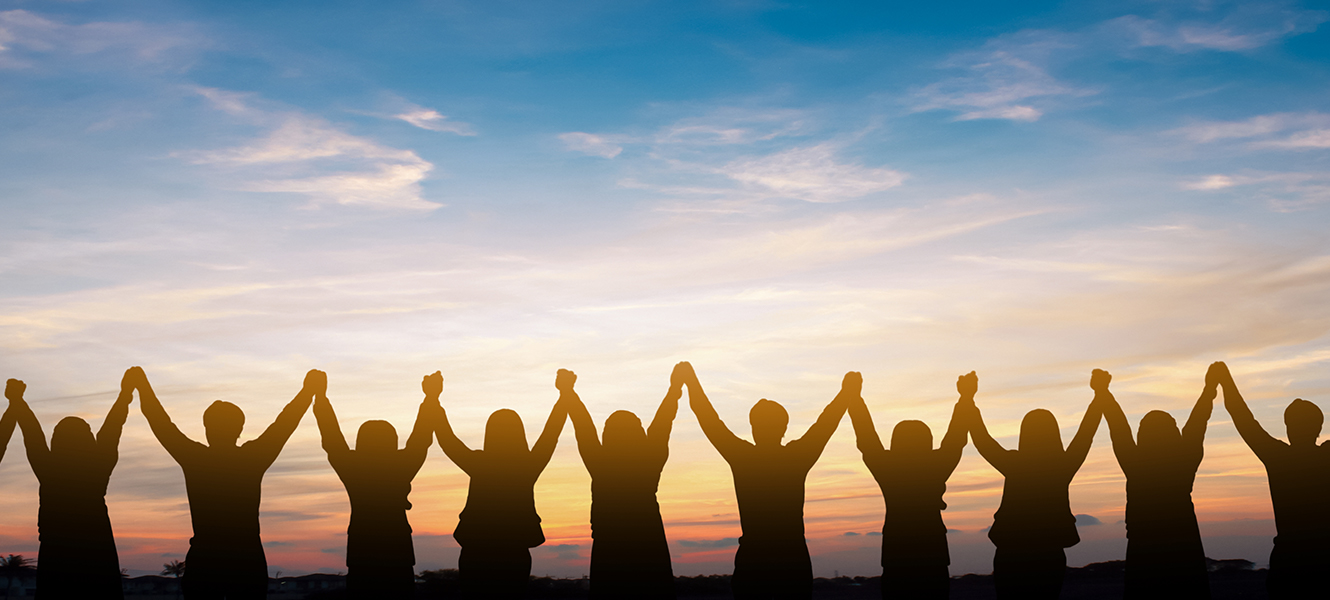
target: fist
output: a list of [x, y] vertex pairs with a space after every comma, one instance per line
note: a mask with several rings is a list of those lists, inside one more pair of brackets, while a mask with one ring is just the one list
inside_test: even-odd
[[12, 401], [22, 400], [26, 388], [26, 384], [20, 380], [14, 379], [8, 379], [5, 388], [5, 397]]
[[425, 376], [422, 381], [422, 389], [427, 397], [435, 398], [441, 395], [443, 387], [443, 378], [440, 371], [435, 372]]
[[1206, 374], [1205, 380], [1207, 388], [1211, 388], [1231, 382], [1231, 374], [1223, 361], [1218, 361], [1211, 364]]
[[327, 377], [325, 372], [315, 369], [311, 369], [307, 374], [304, 381], [304, 390], [318, 397], [322, 397], [326, 396], [327, 384]]
[[966, 397], [972, 397], [977, 393], [978, 383], [978, 378], [975, 371], [973, 371], [959, 377], [956, 384], [957, 389], [961, 396]]
[[847, 393], [857, 398], [861, 396], [863, 381], [861, 373], [852, 371], [846, 373], [843, 379], [842, 386], [842, 392]]
[[144, 382], [146, 382], [146, 375], [140, 366], [134, 366], [126, 370], [122, 378], [121, 387], [122, 392], [138, 388]]
[[696, 381], [696, 375], [693, 368], [689, 362], [684, 361], [676, 364], [671, 374], [671, 387], [680, 388], [686, 384], [690, 384]]
[[555, 387], [562, 392], [572, 392], [577, 377], [574, 372], [564, 369], [559, 369], [556, 375]]
[[1111, 380], [1111, 374], [1105, 371], [1098, 369], [1093, 369], [1091, 377], [1090, 387], [1097, 392], [1107, 392]]

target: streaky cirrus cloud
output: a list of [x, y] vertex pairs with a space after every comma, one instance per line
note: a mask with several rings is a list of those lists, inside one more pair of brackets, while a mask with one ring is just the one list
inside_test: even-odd
[[623, 147], [611, 137], [583, 132], [566, 132], [558, 136], [568, 150], [579, 152], [587, 155], [610, 159], [617, 157], [623, 151]]
[[768, 191], [775, 195], [822, 203], [845, 201], [888, 190], [902, 184], [907, 176], [900, 171], [879, 167], [869, 167], [839, 160], [837, 148], [829, 142], [812, 146], [795, 148], [760, 157], [736, 159], [720, 168], [718, 172], [744, 185]]
[[1301, 113], [1276, 113], [1254, 116], [1244, 120], [1232, 121], [1200, 121], [1171, 130], [1166, 133], [1200, 144], [1234, 140], [1247, 141], [1252, 148], [1290, 149], [1313, 149], [1330, 148], [1330, 114], [1314, 111]]
[[0, 11], [0, 68], [14, 68], [33, 67], [44, 56], [78, 57], [101, 54], [128, 58], [134, 61], [159, 63], [176, 62], [186, 57], [180, 51], [187, 48], [197, 48], [205, 45], [204, 39], [193, 27], [182, 25], [171, 26], [129, 22], [98, 21], [79, 24], [71, 24], [21, 9]]
[[393, 118], [406, 122], [414, 126], [431, 131], [451, 133], [463, 136], [473, 136], [478, 135], [470, 124], [453, 120], [435, 110], [416, 106], [393, 116]]

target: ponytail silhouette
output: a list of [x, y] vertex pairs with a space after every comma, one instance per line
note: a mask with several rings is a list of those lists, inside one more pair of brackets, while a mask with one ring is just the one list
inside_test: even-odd
[[1330, 526], [1325, 517], [1326, 502], [1330, 495], [1330, 441], [1317, 445], [1324, 419], [1321, 409], [1315, 404], [1302, 399], [1294, 399], [1284, 412], [1288, 443], [1273, 437], [1262, 428], [1243, 399], [1226, 365], [1216, 362], [1218, 380], [1223, 389], [1225, 407], [1240, 435], [1264, 465], [1267, 471], [1276, 529], [1267, 578], [1267, 591], [1272, 600], [1311, 598], [1324, 595], [1323, 569], [1330, 560]]
[[1111, 375], [1096, 379], [1096, 400], [1102, 407], [1109, 429], [1115, 454], [1126, 479], [1127, 500], [1125, 517], [1128, 541], [1125, 576], [1125, 599], [1165, 598], [1182, 600], [1210, 598], [1204, 550], [1191, 496], [1196, 473], [1203, 457], [1203, 445], [1206, 428], [1217, 392], [1216, 366], [1212, 365], [1206, 377], [1206, 384], [1185, 425], [1180, 432], [1174, 419], [1166, 411], [1151, 411], [1142, 418], [1135, 441], [1122, 409], [1108, 388]]
[[120, 392], [95, 437], [88, 423], [77, 417], [65, 417], [53, 428], [50, 449], [37, 418], [23, 397], [26, 386], [22, 381], [9, 379], [4, 390], [14, 417], [22, 431], [30, 465], [39, 482], [38, 530], [40, 542], [37, 572], [38, 597], [46, 599], [123, 598], [118, 556], [105, 498], [110, 477], [118, 460], [118, 444], [133, 396], [133, 389], [126, 376]]
[[603, 444], [598, 436], [590, 414], [570, 384], [564, 392], [583, 462], [592, 479], [591, 523], [593, 540], [590, 569], [590, 597], [594, 599], [636, 598], [643, 599], [666, 599], [675, 597], [670, 555], [656, 495], [662, 471], [667, 460], [669, 438], [687, 372], [691, 372], [691, 366], [684, 362], [677, 364], [671, 376], [671, 384], [649, 428], [644, 430], [637, 416], [627, 411], [616, 411], [605, 420]]
[[[1092, 401], [1071, 443], [1064, 451], [1057, 421], [1050, 411], [1038, 409], [1028, 412], [1021, 423], [1018, 450], [1005, 450], [988, 432], [977, 407], [972, 409], [970, 436], [980, 454], [1005, 477], [1002, 499], [988, 535], [996, 548], [993, 566], [994, 584], [1000, 600], [1033, 600], [1056, 599], [1061, 591], [1066, 565], [1065, 549], [1080, 542], [1069, 503], [1069, 485], [1087, 456], [1102, 415], [1100, 405]], [[1092, 385], [1101, 372], [1097, 371], [1092, 376]]]
[[882, 598], [945, 600], [949, 596], [950, 577], [948, 568], [950, 561], [946, 530], [941, 513], [947, 506], [943, 499], [947, 480], [958, 465], [966, 442], [973, 398], [977, 390], [977, 376], [972, 372], [958, 378], [957, 387], [961, 397], [955, 405], [949, 427], [938, 449], [934, 449], [931, 430], [922, 421], [900, 421], [893, 430], [890, 449], [884, 448], [863, 398], [851, 399], [848, 410], [863, 459], [881, 489], [886, 510], [882, 532]]
[[534, 486], [553, 454], [568, 413], [565, 389], [570, 390], [575, 377], [572, 372], [560, 369], [556, 376], [556, 387], [561, 393], [536, 444], [528, 450], [522, 419], [515, 411], [504, 409], [493, 412], [487, 422], [483, 450], [471, 450], [453, 432], [444, 408], [439, 410], [436, 433], [440, 446], [450, 459], [470, 477], [467, 501], [453, 535], [460, 546], [459, 569], [463, 587], [470, 598], [519, 598], [525, 595], [531, 567], [530, 549], [545, 542], [534, 500]]
[[353, 599], [404, 599], [413, 597], [415, 586], [415, 557], [407, 511], [412, 507], [408, 499], [412, 481], [424, 463], [433, 436], [443, 377], [437, 372], [425, 377], [422, 386], [426, 397], [419, 407], [415, 424], [404, 448], [399, 449], [397, 431], [388, 421], [366, 421], [359, 429], [354, 451], [348, 446], [330, 402], [325, 394], [316, 395], [313, 410], [329, 462], [343, 483], [351, 503], [350, 523], [347, 532], [347, 591]]

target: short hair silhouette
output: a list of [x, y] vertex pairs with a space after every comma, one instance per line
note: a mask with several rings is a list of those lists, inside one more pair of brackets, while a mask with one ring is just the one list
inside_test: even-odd
[[[1005, 450], [988, 432], [977, 407], [970, 408], [971, 437], [979, 453], [1004, 476], [1003, 495], [988, 535], [996, 547], [993, 562], [994, 583], [999, 599], [1053, 599], [1060, 595], [1066, 566], [1065, 548], [1080, 543], [1069, 501], [1069, 485], [1086, 458], [1101, 419], [1102, 407], [1092, 400], [1071, 443], [1064, 451], [1056, 419], [1052, 413], [1043, 409], [1030, 410], [1022, 420], [1017, 450]], [[1097, 371], [1092, 376], [1092, 386], [1099, 376]]]
[[687, 363], [678, 363], [671, 376], [671, 384], [648, 430], [644, 430], [640, 419], [631, 411], [617, 410], [604, 420], [603, 439], [598, 439], [590, 414], [573, 388], [576, 376], [564, 377], [560, 389], [567, 400], [583, 463], [591, 477], [591, 525], [593, 542], [590, 565], [590, 597], [595, 600], [625, 598], [674, 599], [674, 581], [668, 545], [656, 495], [661, 474], [668, 458], [668, 442], [682, 389], [683, 373], [692, 369]]
[[326, 374], [314, 369], [307, 373], [301, 390], [283, 409], [270, 426], [256, 439], [237, 445], [244, 423], [244, 414], [237, 405], [221, 401], [213, 402], [203, 414], [207, 446], [184, 435], [171, 420], [141, 369], [134, 366], [126, 376], [133, 378], [140, 395], [141, 408], [155, 436], [183, 471], [193, 530], [182, 585], [186, 600], [201, 598], [263, 598], [267, 591], [268, 570], [260, 532], [259, 509], [264, 474], [276, 459], [316, 395], [322, 395], [326, 387]]
[[961, 395], [953, 409], [951, 422], [939, 448], [933, 449], [932, 433], [927, 424], [916, 420], [901, 421], [893, 429], [890, 449], [884, 449], [867, 407], [861, 398], [851, 400], [848, 410], [856, 435], [856, 444], [866, 465], [879, 485], [885, 504], [880, 563], [882, 567], [881, 594], [884, 599], [944, 600], [949, 596], [950, 580], [949, 569], [950, 559], [946, 528], [940, 513], [948, 507], [943, 499], [946, 489], [946, 482], [959, 463], [967, 438], [969, 410], [977, 387], [977, 376], [972, 372], [959, 378], [956, 386]]
[[403, 600], [413, 597], [415, 586], [415, 558], [411, 527], [407, 515], [412, 506], [408, 498], [412, 481], [424, 463], [433, 438], [436, 416], [439, 410], [438, 395], [442, 387], [442, 375], [436, 372], [421, 381], [426, 398], [421, 402], [413, 429], [404, 448], [398, 449], [398, 433], [391, 423], [381, 420], [366, 421], [359, 427], [354, 451], [348, 446], [333, 408], [326, 394], [316, 395], [314, 410], [324, 449], [330, 464], [344, 485], [351, 504], [350, 522], [347, 531], [346, 562], [347, 569], [346, 582], [348, 596], [357, 599], [386, 599]]
[[[453, 462], [470, 477], [466, 503], [452, 536], [461, 547], [458, 567], [464, 591], [474, 597], [518, 598], [525, 594], [531, 570], [530, 548], [543, 544], [545, 540], [535, 507], [534, 486], [552, 456], [567, 416], [567, 404], [561, 392], [535, 445], [528, 449], [522, 420], [515, 411], [504, 409], [493, 412], [487, 420], [483, 450], [471, 450], [457, 437], [442, 407], [437, 412], [435, 432], [440, 446]], [[562, 369], [555, 382], [564, 376]]]
[[1330, 494], [1330, 442], [1316, 444], [1324, 419], [1321, 408], [1303, 399], [1294, 399], [1284, 411], [1288, 442], [1274, 438], [1262, 428], [1243, 399], [1226, 365], [1220, 362], [1217, 380], [1223, 390], [1225, 407], [1240, 435], [1264, 465], [1267, 471], [1276, 529], [1267, 575], [1267, 592], [1272, 600], [1308, 598], [1324, 594], [1324, 583], [1321, 575], [1325, 564], [1330, 563], [1330, 525], [1325, 517], [1325, 503]]
[[37, 570], [37, 585], [39, 598], [100, 598], [115, 599], [123, 597], [118, 555], [105, 498], [110, 477], [118, 461], [118, 444], [133, 396], [132, 386], [122, 380], [121, 391], [95, 436], [86, 420], [74, 416], [62, 418], [53, 430], [49, 448], [37, 418], [23, 397], [26, 386], [23, 382], [12, 379], [7, 382], [5, 394], [11, 402], [6, 414], [11, 432], [15, 420], [22, 431], [30, 465], [39, 482], [38, 530], [40, 543]]
[[1112, 439], [1114, 453], [1126, 478], [1127, 499], [1125, 520], [1128, 540], [1125, 569], [1125, 596], [1129, 598], [1209, 599], [1210, 593], [1206, 559], [1191, 495], [1194, 481], [1203, 456], [1204, 437], [1216, 394], [1215, 368], [1212, 364], [1203, 389], [1182, 431], [1169, 413], [1156, 410], [1148, 412], [1141, 420], [1134, 441], [1124, 412], [1109, 389], [1110, 376], [1101, 378], [1096, 386], [1096, 400], [1103, 408]]
[[858, 397], [863, 378], [856, 372], [846, 373], [841, 390], [802, 437], [782, 445], [789, 414], [777, 403], [765, 399], [758, 401], [750, 411], [754, 443], [736, 436], [721, 420], [690, 368], [687, 382], [690, 405], [704, 433], [731, 468], [739, 510], [741, 532], [731, 583], [736, 598], [810, 597], [812, 592], [812, 567], [805, 537], [803, 517], [806, 478], [841, 420], [851, 399]]

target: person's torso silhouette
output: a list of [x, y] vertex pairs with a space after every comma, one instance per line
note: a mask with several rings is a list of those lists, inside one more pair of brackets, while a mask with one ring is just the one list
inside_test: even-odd
[[591, 598], [608, 599], [631, 597], [649, 599], [674, 598], [672, 565], [657, 497], [660, 477], [668, 458], [668, 442], [683, 384], [680, 376], [687, 364], [680, 362], [671, 378], [671, 386], [649, 428], [644, 430], [639, 419], [629, 411], [618, 411], [606, 418], [603, 443], [586, 408], [569, 383], [568, 391], [570, 419], [573, 423], [581, 456], [591, 478], [592, 501], [590, 518], [593, 541], [590, 570]]
[[12, 379], [7, 382], [6, 392], [14, 418], [22, 431], [30, 465], [39, 483], [38, 531], [40, 543], [37, 570], [37, 594], [40, 599], [123, 598], [117, 550], [105, 498], [111, 474], [118, 460], [118, 444], [133, 390], [124, 386], [95, 437], [87, 423], [78, 417], [63, 418], [53, 430], [49, 449], [36, 416], [23, 398], [24, 383]]
[[415, 587], [415, 554], [407, 512], [412, 507], [408, 499], [412, 481], [423, 465], [433, 435], [435, 415], [438, 409], [438, 397], [428, 395], [419, 408], [416, 421], [405, 448], [399, 449], [396, 430], [387, 421], [368, 421], [360, 427], [355, 450], [348, 446], [330, 402], [326, 396], [315, 397], [314, 412], [321, 432], [322, 442], [330, 463], [344, 485], [350, 501], [351, 512], [347, 535], [347, 590], [353, 598], [411, 598]]
[[841, 392], [826, 408], [804, 436], [782, 445], [780, 441], [788, 424], [788, 415], [779, 404], [763, 398], [749, 411], [756, 443], [738, 438], [722, 422], [693, 374], [687, 380], [690, 404], [704, 432], [731, 468], [742, 529], [731, 584], [736, 598], [808, 598], [812, 591], [812, 568], [804, 533], [803, 511], [806, 477], [837, 427], [851, 399], [859, 396], [862, 379], [858, 373], [852, 372], [845, 376]]
[[182, 585], [186, 599], [266, 598], [268, 573], [260, 532], [259, 513], [263, 477], [297, 426], [316, 394], [322, 394], [326, 388], [326, 376], [320, 371], [310, 371], [300, 392], [258, 438], [236, 445], [245, 417], [236, 405], [218, 401], [205, 410], [204, 419], [209, 443], [205, 445], [188, 438], [171, 421], [142, 372], [138, 370], [138, 385], [142, 409], [157, 439], [180, 466], [184, 475], [193, 530]]

